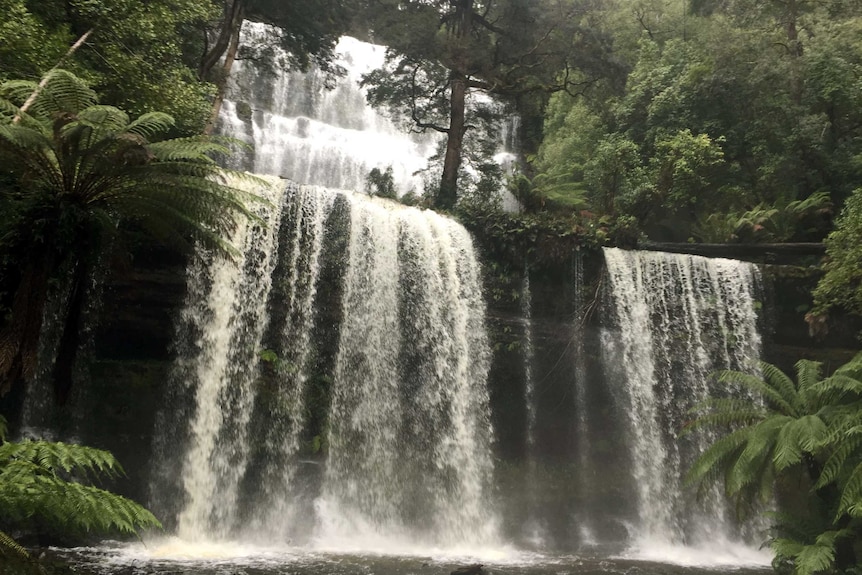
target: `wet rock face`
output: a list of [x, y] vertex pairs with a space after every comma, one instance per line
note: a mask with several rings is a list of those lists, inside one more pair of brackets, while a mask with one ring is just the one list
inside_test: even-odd
[[[604, 311], [600, 299], [593, 302], [604, 270], [600, 254], [591, 254], [583, 262], [583, 296], [579, 302], [574, 291], [572, 260], [530, 270], [531, 309], [528, 319], [518, 298], [494, 298], [486, 285], [487, 327], [493, 355], [488, 381], [494, 430], [495, 478], [503, 505], [503, 515], [513, 519], [504, 527], [510, 536], [528, 538], [522, 519], [527, 508], [536, 509], [545, 522], [546, 545], [564, 547], [580, 539], [625, 540], [617, 520], [595, 521], [591, 534], [580, 533], [573, 518], [612, 510], [608, 515], [623, 519], [630, 515], [632, 487], [623, 474], [611, 472], [626, 463], [614, 393], [595, 385], [588, 390], [589, 411], [593, 424], [603, 429], [601, 439], [592, 443], [590, 458], [602, 481], [593, 481], [588, 493], [572, 488], [581, 463], [573, 459], [579, 439], [577, 390], [571, 385], [579, 352], [585, 381], [600, 381], [605, 367], [601, 364], [600, 319]], [[142, 248], [128, 261], [116, 262], [103, 294], [98, 323], [94, 327], [86, 392], [77, 404], [80, 440], [115, 452], [129, 474], [114, 487], [120, 492], [147, 502], [156, 414], [166, 393], [164, 386], [176, 351], [172, 348], [176, 319], [186, 292], [184, 256], [164, 249]], [[808, 294], [817, 277], [811, 267], [765, 266], [762, 311], [764, 319], [763, 338], [765, 359], [789, 370], [800, 356], [820, 359], [835, 367], [856, 351], [858, 327], [848, 321], [831, 323], [829, 337], [818, 342], [809, 338], [803, 318]], [[525, 397], [527, 376], [534, 378], [534, 414], [530, 414]], [[527, 325], [532, 333], [530, 375], [525, 368]], [[572, 346], [576, 320], [583, 324], [581, 351]], [[539, 478], [531, 494], [524, 487], [528, 472]], [[535, 418], [532, 439], [526, 433], [529, 417]], [[579, 305], [592, 310], [578, 321]], [[514, 289], [521, 289], [521, 274], [517, 274]]]

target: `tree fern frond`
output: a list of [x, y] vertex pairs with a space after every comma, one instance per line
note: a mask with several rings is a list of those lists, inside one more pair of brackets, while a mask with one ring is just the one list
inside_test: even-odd
[[806, 545], [796, 554], [794, 562], [795, 572], [798, 575], [811, 575], [828, 571], [833, 567], [835, 558], [835, 548], [834, 544], [826, 544], [816, 543], [813, 545]]
[[783, 426], [784, 422], [777, 421], [778, 418], [772, 418], [764, 421], [754, 427], [746, 445], [728, 471], [725, 478], [725, 485], [727, 493], [732, 496], [739, 495], [759, 480], [759, 471], [772, 457], [772, 452], [776, 442], [776, 438]]
[[742, 386], [760, 395], [768, 404], [782, 413], [792, 415], [797, 413], [797, 402], [795, 389], [789, 397], [785, 395], [782, 389], [774, 387], [767, 381], [753, 375], [742, 372], [731, 370], [725, 370], [715, 373], [719, 382], [732, 384]]
[[137, 134], [149, 140], [156, 136], [166, 133], [174, 126], [175, 122], [174, 118], [167, 114], [160, 112], [151, 112], [142, 115], [125, 127], [123, 131], [130, 133]]
[[844, 364], [835, 370], [834, 374], [845, 376], [861, 381], [862, 381], [862, 351], [856, 355], [848, 362]]
[[0, 463], [16, 460], [21, 460], [33, 463], [50, 472], [61, 470], [67, 473], [73, 472], [113, 477], [123, 474], [123, 470], [112, 454], [106, 451], [85, 446], [58, 442], [36, 441], [7, 442], [0, 447]]
[[716, 478], [729, 462], [735, 460], [746, 445], [753, 430], [751, 426], [733, 432], [713, 443], [696, 461], [691, 467], [686, 475], [684, 485], [689, 486], [702, 484]]
[[809, 389], [820, 381], [822, 376], [822, 363], [815, 361], [804, 359], [800, 359], [795, 365], [797, 379], [798, 391], [801, 393]]
[[781, 558], [793, 560], [801, 553], [805, 546], [804, 544], [794, 539], [784, 538], [773, 538], [770, 544], [770, 547], [778, 559]]
[[747, 425], [763, 418], [765, 411], [756, 407], [752, 408], [751, 402], [745, 402], [746, 409], [724, 410], [707, 413], [700, 415], [694, 420], [687, 424], [680, 435], [681, 437], [700, 429], [704, 428], [723, 427], [731, 427], [735, 425]]
[[[0, 530], [0, 559], [5, 558], [6, 569], [12, 569], [20, 575], [24, 575], [24, 573], [37, 573], [41, 575], [45, 575], [45, 571], [42, 566], [33, 560], [27, 550], [6, 533]], [[4, 571], [4, 573], [12, 573], [13, 571]]]
[[18, 81], [9, 81], [0, 86], [0, 93], [7, 94], [10, 99], [25, 102], [34, 92], [38, 91], [37, 96], [31, 105], [28, 111], [30, 115], [43, 118], [50, 118], [56, 114], [65, 113], [75, 114], [88, 107], [95, 104], [97, 99], [95, 92], [88, 87], [85, 82], [73, 74], [63, 69], [53, 69], [44, 75], [42, 88], [36, 82]]
[[110, 144], [129, 122], [129, 118], [126, 113], [112, 106], [97, 105], [88, 107], [76, 115], [74, 119], [63, 126], [60, 132], [61, 136], [71, 143], [76, 143], [82, 151], [86, 150], [88, 154], [99, 151], [92, 148], [100, 144]]
[[0, 150], [6, 151], [35, 150], [40, 150], [50, 145], [50, 142], [42, 132], [24, 126], [8, 124], [0, 124]]
[[797, 412], [804, 407], [800, 400], [798, 392], [798, 387], [788, 375], [774, 365], [763, 361], [758, 362], [759, 370], [765, 382], [773, 389], [777, 390], [788, 404], [793, 406], [793, 411]]
[[846, 470], [846, 466], [852, 455], [859, 456], [862, 445], [862, 433], [856, 433], [843, 436], [842, 439], [836, 446], [823, 466], [821, 473], [815, 484], [815, 488], [819, 489], [837, 480], [842, 473]]
[[860, 463], [850, 473], [846, 481], [843, 486], [836, 516], [836, 518], [845, 513], [849, 513], [851, 507], [857, 507], [862, 501], [862, 463]]
[[813, 392], [817, 394], [823, 402], [837, 402], [843, 400], [849, 395], [862, 397], [862, 380], [852, 376], [846, 372], [840, 373], [836, 372], [835, 374], [821, 381], [818, 385], [813, 388]]
[[215, 164], [213, 156], [230, 154], [230, 149], [220, 143], [199, 137], [189, 137], [161, 141], [150, 144], [149, 149], [159, 161], [178, 161], [208, 163]]

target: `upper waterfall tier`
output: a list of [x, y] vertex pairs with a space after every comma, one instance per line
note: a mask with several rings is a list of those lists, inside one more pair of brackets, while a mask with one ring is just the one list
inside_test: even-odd
[[[339, 57], [336, 64], [344, 68], [347, 75], [338, 79], [334, 89], [326, 89], [326, 75], [314, 66], [306, 73], [278, 70], [278, 49], [276, 60], [265, 65], [238, 59], [234, 64], [220, 119], [220, 132], [253, 145], [253, 150], [238, 167], [256, 173], [282, 176], [298, 183], [354, 190], [364, 190], [367, 173], [374, 167], [384, 170], [391, 165], [398, 193], [423, 191], [422, 179], [414, 174], [425, 167], [436, 146], [437, 135], [411, 134], [368, 105], [359, 83], [361, 75], [382, 64], [386, 48], [343, 36], [337, 46]], [[245, 22], [240, 43], [245, 46], [272, 44], [274, 31], [262, 23]]]

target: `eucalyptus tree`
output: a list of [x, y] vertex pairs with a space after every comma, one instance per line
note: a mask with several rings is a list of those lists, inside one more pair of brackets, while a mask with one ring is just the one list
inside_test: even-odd
[[388, 46], [385, 66], [364, 77], [370, 104], [389, 108], [405, 118], [413, 130], [444, 133], [446, 141], [437, 205], [444, 208], [452, 207], [457, 200], [459, 170], [461, 166], [465, 134], [472, 126], [468, 101], [470, 93], [480, 92], [510, 99], [527, 94], [546, 94], [558, 91], [577, 91], [608, 70], [609, 44], [588, 22], [592, 14], [585, 4], [568, 1], [554, 2], [514, 0], [367, 0], [375, 40]]
[[[69, 386], [83, 299], [97, 256], [107, 240], [132, 225], [158, 239], [186, 246], [191, 237], [226, 253], [232, 249], [223, 238], [240, 219], [250, 215], [245, 203], [255, 197], [239, 187], [244, 176], [221, 169], [213, 156], [228, 153], [227, 142], [202, 136], [174, 139], [161, 139], [175, 125], [171, 116], [158, 112], [147, 113], [133, 120], [119, 108], [96, 104], [96, 94], [81, 80], [67, 71], [56, 69], [47, 74], [44, 82], [10, 81], [0, 85], [0, 304], [5, 312], [0, 323], [0, 393], [8, 391], [13, 384], [33, 376], [46, 301], [53, 286], [69, 296], [54, 374], [57, 397], [62, 400]], [[21, 103], [30, 100], [28, 108]]]

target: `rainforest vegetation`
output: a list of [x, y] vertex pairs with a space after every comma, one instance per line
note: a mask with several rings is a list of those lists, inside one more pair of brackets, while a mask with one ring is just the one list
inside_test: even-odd
[[[192, 237], [230, 253], [222, 235], [249, 213], [249, 198], [216, 160], [228, 152], [226, 143], [210, 136], [233, 61], [271, 57], [271, 46], [243, 46], [239, 39], [243, 21], [261, 21], [277, 26], [275, 42], [291, 54], [283, 66], [324, 68], [336, 82], [335, 43], [345, 33], [389, 46], [385, 66], [364, 76], [369, 101], [410, 129], [444, 135], [423, 202], [455, 213], [469, 226], [502, 243], [548, 236], [590, 245], [634, 245], [643, 240], [700, 243], [825, 242], [826, 255], [808, 318], [813, 325], [831, 315], [862, 314], [862, 4], [856, 0], [314, 0], [302, 2], [287, 0], [0, 0], [0, 227], [0, 393], [23, 384], [31, 376], [46, 300], [67, 297], [66, 330], [55, 367], [55, 394], [65, 398], [82, 302], [102, 254], [123, 248], [123, 237], [183, 245]], [[860, 533], [859, 361], [825, 378], [816, 364], [800, 363], [797, 383], [766, 367], [763, 381], [725, 373], [724, 379], [752, 387], [764, 396], [764, 408], [753, 411], [731, 402], [716, 403], [698, 424], [753, 423], [729, 435], [692, 471], [693, 483], [724, 473], [731, 496], [757, 495], [788, 470], [804, 468], [819, 514], [813, 531], [777, 533], [778, 567], [812, 574], [855, 565]], [[0, 530], [13, 519], [45, 518], [61, 527], [70, 519], [58, 507], [58, 482], [77, 466], [113, 474], [118, 466], [107, 454], [65, 446], [6, 443], [0, 444]], [[514, 174], [504, 175], [493, 159], [500, 116], [519, 115], [522, 159]], [[158, 523], [142, 510], [129, 506], [125, 524], [94, 506], [90, 523], [130, 531]], [[522, 214], [504, 214], [499, 207], [499, 186], [505, 186], [524, 206]], [[369, 185], [392, 196], [391, 179], [378, 169]], [[23, 485], [47, 491], [27, 504], [14, 489]], [[80, 496], [122, 508], [108, 493], [83, 491]], [[21, 551], [0, 531], [0, 551]]]

